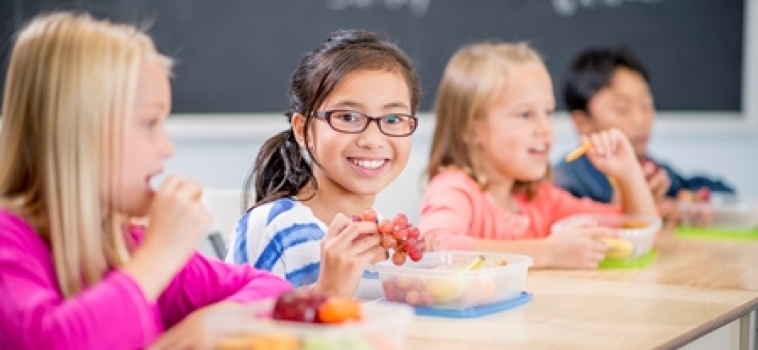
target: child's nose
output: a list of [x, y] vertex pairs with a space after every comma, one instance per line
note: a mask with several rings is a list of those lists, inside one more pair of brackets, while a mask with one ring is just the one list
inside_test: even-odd
[[632, 121], [636, 126], [640, 126], [649, 122], [652, 118], [652, 116], [653, 112], [652, 112], [640, 107], [641, 108], [636, 108], [633, 112], [631, 116]]
[[377, 122], [371, 121], [367, 127], [360, 135], [358, 139], [358, 146], [363, 147], [374, 149], [383, 147], [384, 143], [386, 142], [385, 137], [386, 137], [381, 131]]
[[552, 119], [546, 114], [542, 114], [544, 115], [540, 115], [537, 119], [536, 126], [536, 131], [539, 133], [548, 133], [552, 131]]
[[160, 148], [161, 154], [164, 158], [168, 158], [174, 155], [175, 151], [175, 146], [174, 144], [166, 134], [164, 140]]

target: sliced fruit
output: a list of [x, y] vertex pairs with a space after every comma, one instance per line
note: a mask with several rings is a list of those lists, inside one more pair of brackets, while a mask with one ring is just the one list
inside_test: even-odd
[[[425, 281], [427, 290], [430, 292], [436, 303], [447, 303], [457, 298], [463, 294], [469, 286], [470, 280], [466, 279], [434, 278], [430, 278]], [[485, 266], [486, 260], [483, 256], [480, 255], [471, 262], [461, 269], [461, 271], [475, 271]]]
[[625, 220], [620, 226], [621, 229], [640, 229], [644, 228], [648, 226], [648, 222], [641, 220]]
[[631, 257], [634, 251], [634, 244], [628, 240], [619, 238], [601, 237], [599, 240], [607, 244], [609, 248], [606, 253], [606, 258], [613, 259], [623, 259]]
[[361, 311], [360, 302], [349, 298], [330, 298], [323, 304], [321, 306], [318, 311], [318, 320], [323, 323], [328, 323], [332, 324], [337, 323], [341, 323], [349, 321], [357, 321], [361, 319]]
[[486, 259], [481, 255], [476, 258], [468, 265], [462, 270], [465, 271], [473, 271], [478, 269], [484, 266]]
[[263, 336], [253, 335], [241, 335], [225, 338], [216, 344], [215, 349], [220, 350], [295, 350], [301, 347], [298, 339], [294, 337], [283, 335], [267, 335]]

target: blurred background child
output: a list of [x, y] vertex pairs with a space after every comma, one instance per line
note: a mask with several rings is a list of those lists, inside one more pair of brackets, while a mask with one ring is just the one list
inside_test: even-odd
[[[675, 223], [678, 217], [676, 202], [678, 197], [684, 200], [691, 200], [694, 192], [701, 191], [701, 197], [707, 197], [704, 191], [734, 194], [733, 188], [722, 181], [702, 176], [686, 177], [677, 172], [670, 166], [652, 157], [648, 145], [655, 117], [654, 99], [649, 86], [649, 74], [640, 61], [628, 50], [621, 48], [589, 48], [578, 54], [569, 68], [564, 83], [563, 97], [577, 131], [581, 136], [616, 127], [627, 135], [633, 146], [635, 154], [642, 167], [661, 214], [669, 224]], [[578, 197], [587, 197], [603, 203], [611, 203], [617, 192], [604, 174], [593, 165], [587, 157], [583, 156], [571, 162], [563, 161], [555, 167], [553, 177], [556, 184]]]
[[557, 221], [570, 215], [584, 213], [627, 213], [656, 216], [656, 209], [641, 168], [625, 135], [614, 128], [583, 136], [583, 142], [592, 144], [587, 154], [591, 162], [604, 173], [617, 179], [624, 199], [620, 206], [598, 203], [588, 199], [579, 199], [549, 183], [549, 153], [554, 140], [552, 115], [556, 107], [550, 76], [539, 55], [526, 44], [478, 43], [461, 48], [452, 56], [444, 72], [436, 100], [435, 110], [436, 122], [428, 171], [430, 182], [424, 195], [420, 225], [422, 233], [429, 235], [436, 248], [520, 253], [530, 255], [538, 267], [596, 268], [609, 247], [598, 238], [615, 234], [610, 229], [596, 226], [577, 226], [557, 234], [551, 234], [551, 226]]

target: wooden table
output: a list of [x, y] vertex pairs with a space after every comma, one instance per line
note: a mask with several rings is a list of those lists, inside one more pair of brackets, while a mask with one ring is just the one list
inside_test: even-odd
[[748, 241], [722, 241], [688, 238], [678, 238], [668, 232], [662, 235], [656, 246], [658, 253], [657, 261], [650, 266], [642, 269], [586, 270], [531, 270], [529, 276], [549, 276], [634, 282], [728, 289], [758, 291], [758, 242]]
[[696, 287], [558, 277], [554, 276], [529, 276], [526, 289], [533, 293], [533, 302], [519, 308], [479, 318], [458, 320], [454, 319], [416, 317], [408, 330], [408, 349], [636, 349], [677, 348], [738, 318], [743, 314], [758, 307], [758, 293], [736, 290], [724, 290]]
[[654, 264], [643, 269], [611, 270], [532, 270], [527, 279], [527, 290], [533, 293], [534, 301], [520, 308], [480, 318], [463, 320], [417, 317], [410, 326], [408, 349], [626, 349], [677, 348], [739, 319], [739, 349], [755, 349], [755, 322], [758, 305], [758, 242], [735, 242], [678, 238], [672, 233], [664, 233], [657, 244], [658, 258]]

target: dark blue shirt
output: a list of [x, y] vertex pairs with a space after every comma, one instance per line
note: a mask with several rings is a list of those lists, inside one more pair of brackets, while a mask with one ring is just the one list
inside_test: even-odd
[[[571, 193], [577, 197], [588, 197], [599, 202], [610, 203], [613, 195], [613, 189], [606, 176], [594, 167], [587, 157], [584, 155], [571, 162], [562, 161], [553, 170], [553, 179], [555, 184]], [[683, 189], [694, 191], [706, 186], [713, 192], [735, 194], [733, 187], [719, 180], [709, 178], [702, 176], [697, 176], [686, 178], [677, 173], [669, 166], [651, 159], [668, 173], [671, 184], [666, 196], [674, 199], [678, 192]]]

